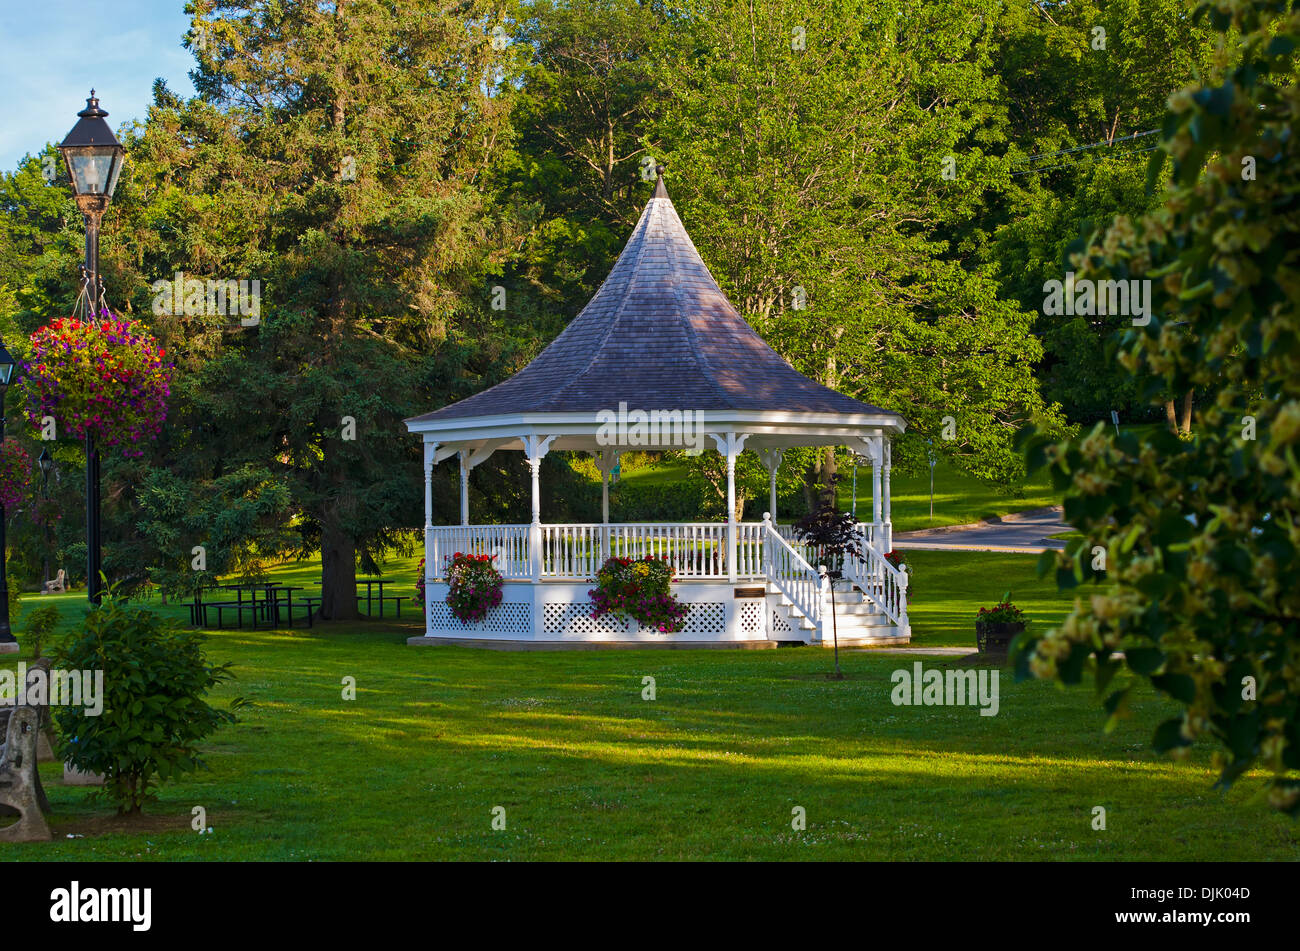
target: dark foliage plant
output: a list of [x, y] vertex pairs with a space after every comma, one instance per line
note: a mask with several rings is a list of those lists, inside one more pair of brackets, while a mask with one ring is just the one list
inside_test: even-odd
[[80, 630], [55, 653], [55, 669], [72, 672], [103, 672], [102, 713], [92, 717], [83, 706], [61, 705], [52, 708], [64, 760], [81, 771], [104, 775], [103, 794], [115, 803], [120, 814], [137, 814], [159, 784], [203, 766], [198, 744], [220, 726], [234, 721], [233, 713], [213, 707], [206, 699], [212, 689], [233, 677], [229, 664], [213, 665], [205, 658], [202, 633], [180, 629], [165, 617], [108, 594], [101, 604], [90, 609]]

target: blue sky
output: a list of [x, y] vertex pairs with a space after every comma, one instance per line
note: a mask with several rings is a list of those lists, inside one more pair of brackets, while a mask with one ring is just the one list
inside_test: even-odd
[[75, 123], [91, 87], [95, 89], [115, 131], [124, 122], [145, 117], [154, 78], [163, 77], [174, 91], [185, 96], [194, 93], [187, 73], [194, 63], [191, 54], [181, 46], [181, 38], [190, 26], [184, 11], [185, 0], [3, 0], [0, 4], [0, 171], [12, 171], [24, 154], [38, 152], [48, 141], [60, 142]]

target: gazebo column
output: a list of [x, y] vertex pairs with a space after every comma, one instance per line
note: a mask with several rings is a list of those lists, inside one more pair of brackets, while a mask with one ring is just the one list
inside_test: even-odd
[[729, 583], [735, 583], [737, 579], [737, 551], [738, 535], [736, 518], [735, 471], [736, 460], [743, 448], [748, 434], [737, 435], [733, 430], [725, 433], [710, 433], [717, 444], [719, 451], [726, 458], [727, 486], [727, 540], [726, 559]]
[[892, 438], [882, 436], [883, 478], [883, 511], [882, 538], [879, 546], [881, 553], [886, 553], [892, 550], [892, 518], [890, 477], [892, 465]]
[[468, 450], [462, 450], [459, 454], [460, 500], [461, 526], [469, 526], [469, 513], [468, 484], [470, 468], [468, 464]]
[[469, 519], [468, 484], [470, 470], [486, 460], [496, 450], [496, 442], [474, 449], [464, 448], [459, 451], [461, 518], [461, 526], [469, 526]]
[[531, 580], [535, 583], [540, 582], [542, 567], [542, 538], [540, 518], [540, 468], [541, 462], [555, 436], [544, 437], [532, 435], [524, 437], [525, 457], [531, 473], [531, 519], [529, 535], [529, 555]]
[[602, 547], [601, 563], [610, 556], [609, 523], [609, 493], [610, 477], [613, 469], [618, 465], [620, 452], [613, 449], [603, 449], [592, 453], [602, 476], [602, 531], [601, 535]]
[[[432, 473], [436, 460], [436, 456], [439, 442], [426, 442], [423, 447], [424, 489], [425, 516], [424, 523], [424, 579], [427, 591], [432, 579], [432, 575], [438, 554], [433, 548], [432, 521]], [[430, 616], [426, 609], [426, 617]]]
[[773, 524], [776, 525], [777, 513], [777, 474], [783, 459], [783, 450], [778, 448], [759, 450], [760, 458], [769, 473], [769, 511]]
[[884, 437], [876, 437], [876, 454], [873, 461], [873, 544], [878, 544], [882, 533], [882, 479], [881, 446]]

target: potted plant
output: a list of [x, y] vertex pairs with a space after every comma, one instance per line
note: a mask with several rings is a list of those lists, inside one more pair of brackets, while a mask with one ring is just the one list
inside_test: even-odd
[[94, 320], [58, 319], [30, 335], [30, 358], [24, 362], [24, 382], [28, 395], [28, 413], [32, 424], [40, 429], [47, 415], [58, 420], [59, 434], [81, 438], [92, 436], [103, 448], [120, 447], [125, 457], [141, 457], [144, 453], [138, 444], [157, 438], [166, 417], [173, 367], [166, 360], [166, 351], [142, 325], [104, 310]]
[[1006, 653], [1010, 641], [1018, 634], [1025, 630], [1029, 622], [1022, 610], [1010, 601], [1010, 590], [999, 603], [991, 607], [981, 607], [975, 623], [978, 649], [981, 653]]

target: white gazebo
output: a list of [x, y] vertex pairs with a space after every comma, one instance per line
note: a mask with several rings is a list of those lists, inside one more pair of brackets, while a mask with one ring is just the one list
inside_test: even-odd
[[[858, 525], [863, 558], [850, 560], [835, 594], [835, 623], [840, 644], [897, 644], [910, 640], [906, 606], [907, 576], [883, 557], [892, 547], [890, 504], [891, 436], [905, 430], [899, 414], [853, 400], [799, 374], [764, 342], [728, 301], [697, 252], [664, 188], [661, 169], [656, 189], [613, 269], [589, 304], [533, 362], [506, 381], [462, 401], [405, 422], [424, 441], [426, 633], [410, 643], [490, 643], [496, 646], [770, 646], [789, 642], [831, 644], [831, 585], [814, 552], [776, 522], [776, 475], [787, 447], [846, 446], [872, 460], [873, 518]], [[727, 459], [728, 522], [610, 523], [608, 479], [621, 451], [685, 448], [715, 450]], [[639, 629], [635, 620], [593, 619], [588, 594], [599, 566], [611, 555], [668, 557], [675, 570], [674, 593], [691, 608], [682, 631], [672, 635]], [[590, 452], [603, 475], [603, 521], [589, 524], [543, 523], [539, 491], [540, 462], [549, 451]], [[473, 525], [468, 502], [468, 473], [496, 451], [520, 451], [532, 474], [532, 520], [526, 524]], [[482, 622], [461, 623], [446, 605], [445, 563], [454, 552], [491, 554], [505, 581], [502, 601]], [[771, 474], [769, 507], [762, 522], [736, 522], [734, 474], [737, 456], [746, 449], [756, 453]], [[454, 458], [460, 468], [460, 526], [432, 525], [432, 467]]]

